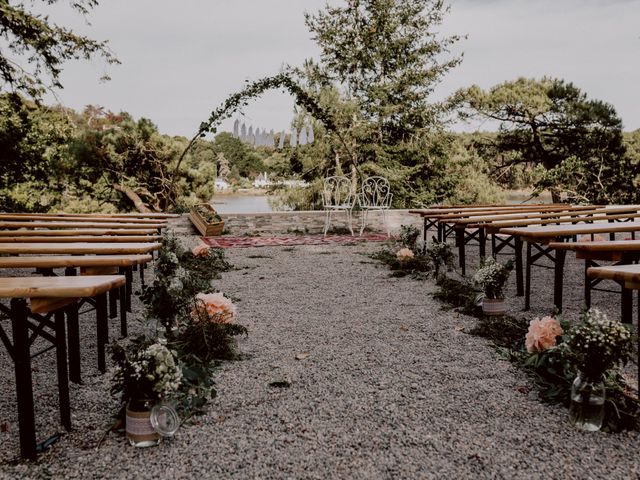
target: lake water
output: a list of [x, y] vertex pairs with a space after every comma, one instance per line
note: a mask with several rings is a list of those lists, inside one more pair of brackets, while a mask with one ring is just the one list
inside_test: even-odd
[[[251, 195], [230, 194], [226, 195], [219, 195], [214, 197], [211, 203], [218, 212], [223, 214], [246, 213], [264, 213], [273, 212], [274, 210], [269, 203], [270, 196], [266, 195]], [[524, 201], [528, 201], [528, 203], [542, 203], [551, 201], [550, 195], [547, 194], [537, 198], [530, 200], [528, 194], [521, 192], [509, 192], [507, 196], [507, 203], [520, 203]]]
[[214, 197], [211, 203], [218, 212], [223, 214], [240, 213], [266, 213], [274, 211], [268, 201], [269, 196], [265, 195], [236, 195], [230, 194], [228, 195], [219, 195]]

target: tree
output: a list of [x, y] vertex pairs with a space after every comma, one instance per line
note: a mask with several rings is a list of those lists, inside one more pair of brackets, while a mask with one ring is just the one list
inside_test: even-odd
[[[84, 36], [74, 34], [70, 29], [50, 23], [49, 17], [29, 11], [25, 2], [21, 1], [16, 5], [11, 5], [8, 0], [0, 0], [0, 34], [4, 41], [4, 47], [0, 54], [0, 81], [3, 85], [3, 89], [23, 93], [35, 98], [40, 97], [47, 88], [62, 88], [60, 78], [62, 63], [72, 59], [88, 59], [100, 55], [108, 64], [119, 63], [115, 56], [109, 50], [106, 41], [96, 41]], [[84, 16], [98, 4], [98, 0], [69, 0], [69, 7]], [[40, 0], [41, 4], [52, 5], [60, 0]], [[27, 62], [19, 62], [17, 58], [23, 58]], [[35, 2], [30, 2], [32, 9]]]
[[347, 0], [345, 6], [335, 7], [329, 6], [315, 15], [306, 14], [306, 22], [321, 50], [321, 64], [328, 79], [336, 80], [346, 88], [347, 95], [355, 99], [359, 104], [365, 119], [377, 124], [377, 133], [381, 141], [391, 143], [409, 139], [418, 131], [439, 124], [441, 106], [429, 102], [429, 96], [444, 75], [462, 60], [458, 57], [440, 61], [442, 57], [460, 37], [455, 36], [439, 39], [435, 31], [448, 11], [442, 0]]
[[16, 94], [0, 95], [0, 210], [47, 211], [55, 196], [55, 191], [63, 188], [65, 182], [59, 177], [67, 151], [67, 143], [71, 138], [73, 128], [61, 111], [37, 105], [24, 99]]
[[460, 114], [463, 119], [476, 118], [498, 122], [499, 131], [492, 141], [497, 151], [504, 154], [502, 168], [521, 163], [540, 167], [544, 170], [537, 187], [551, 189], [555, 201], [559, 201], [561, 191], [568, 195], [568, 199], [599, 203], [603, 202], [624, 201], [635, 195], [628, 182], [629, 176], [635, 176], [631, 165], [626, 161], [622, 133], [622, 123], [612, 106], [599, 100], [588, 99], [586, 94], [573, 85], [558, 79], [544, 78], [540, 80], [521, 78], [515, 81], [502, 83], [485, 92], [477, 86], [456, 92], [452, 99], [453, 103], [461, 106]]

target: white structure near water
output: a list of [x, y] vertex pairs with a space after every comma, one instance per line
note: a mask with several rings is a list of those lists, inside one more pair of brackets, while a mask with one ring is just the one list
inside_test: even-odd
[[230, 184], [225, 180], [221, 178], [216, 178], [215, 182], [214, 183], [215, 189], [221, 191], [227, 190], [230, 188]]
[[268, 176], [267, 171], [263, 173], [259, 174], [256, 178], [253, 183], [254, 188], [265, 188], [273, 184], [272, 183], [268, 178]]

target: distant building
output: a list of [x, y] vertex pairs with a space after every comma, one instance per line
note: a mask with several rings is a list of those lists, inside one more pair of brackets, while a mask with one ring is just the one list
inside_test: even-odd
[[268, 179], [268, 175], [265, 171], [264, 173], [259, 174], [256, 178], [253, 183], [254, 188], [264, 188], [269, 186], [273, 183]]
[[216, 190], [226, 190], [230, 188], [230, 184], [225, 180], [221, 178], [216, 178], [214, 185]]

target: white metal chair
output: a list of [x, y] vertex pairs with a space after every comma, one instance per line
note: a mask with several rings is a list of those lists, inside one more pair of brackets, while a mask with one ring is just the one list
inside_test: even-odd
[[352, 236], [354, 235], [352, 225], [352, 210], [356, 201], [356, 196], [353, 191], [351, 181], [348, 177], [342, 176], [334, 176], [325, 178], [324, 183], [324, 187], [322, 193], [323, 205], [325, 212], [325, 218], [324, 235], [326, 236], [331, 224], [331, 219], [332, 213], [341, 211], [345, 212], [347, 219], [347, 223]]
[[359, 204], [362, 211], [362, 222], [360, 231], [360, 235], [362, 235], [367, 222], [367, 216], [370, 211], [377, 210], [382, 212], [383, 221], [388, 237], [390, 234], [389, 228], [387, 224], [386, 211], [390, 208], [393, 195], [390, 190], [390, 185], [387, 179], [381, 176], [372, 176], [364, 179], [362, 183], [361, 190], [358, 199]]

